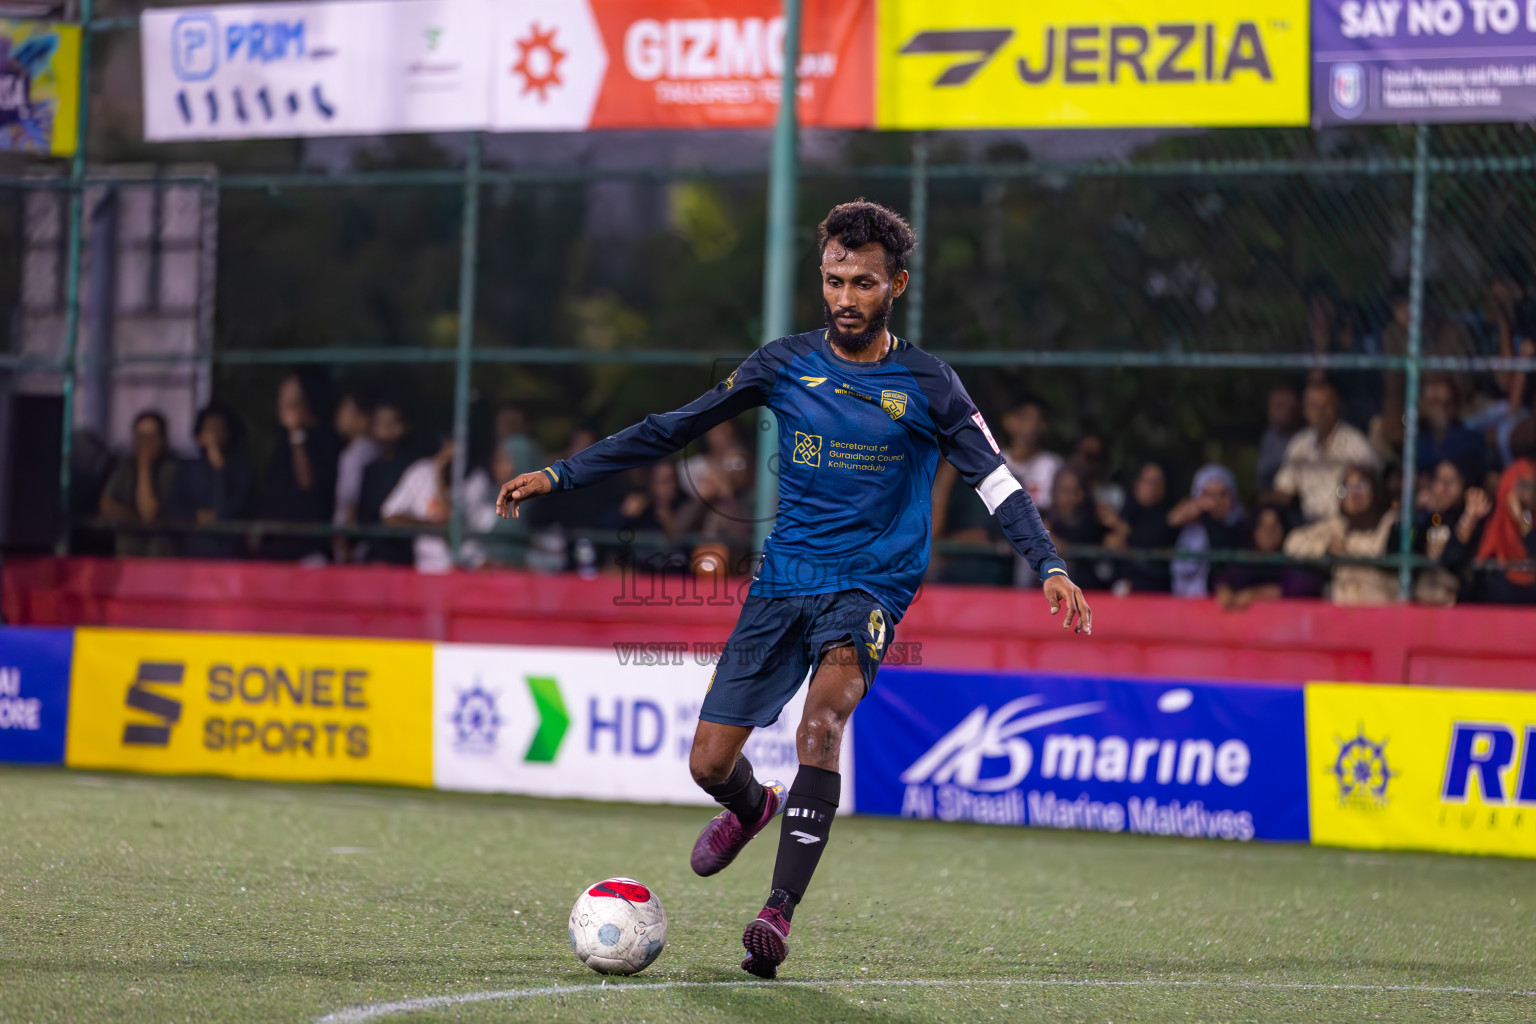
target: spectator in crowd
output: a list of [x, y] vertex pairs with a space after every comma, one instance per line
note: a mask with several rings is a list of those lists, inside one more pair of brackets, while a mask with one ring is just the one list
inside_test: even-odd
[[1462, 425], [1459, 415], [1460, 400], [1451, 377], [1444, 374], [1431, 374], [1424, 379], [1420, 399], [1420, 431], [1417, 442], [1416, 463], [1417, 472], [1422, 475], [1429, 474], [1441, 463], [1447, 460], [1462, 468], [1475, 480], [1481, 480], [1488, 467], [1490, 453], [1483, 437]]
[[[384, 524], [398, 528], [447, 527], [453, 512], [454, 496], [452, 469], [456, 448], [452, 437], [443, 438], [435, 455], [416, 460], [407, 468], [381, 508]], [[486, 469], [472, 466], [461, 491], [467, 534], [489, 532], [494, 518], [494, 486]], [[412, 543], [414, 564], [419, 572], [442, 573], [453, 569], [454, 557], [447, 539], [435, 530], [418, 534]], [[473, 566], [485, 563], [485, 550], [477, 538], [464, 541], [460, 554], [465, 564]]]
[[[178, 472], [177, 464], [169, 449], [165, 417], [156, 411], [144, 411], [137, 416], [133, 425], [133, 451], [131, 457], [120, 461], [106, 482], [101, 499], [100, 515], [116, 527], [148, 527], [164, 522], [170, 515]], [[146, 556], [163, 557], [175, 554], [177, 546], [172, 535], [127, 528], [116, 533], [115, 551], [118, 556]]]
[[[1237, 497], [1237, 480], [1231, 470], [1222, 464], [1210, 463], [1200, 468], [1192, 480], [1190, 495], [1171, 510], [1167, 520], [1170, 526], [1179, 530], [1176, 544], [1177, 550], [1204, 557], [1208, 552], [1238, 550], [1246, 545], [1248, 538], [1244, 520], [1245, 512]], [[1171, 590], [1177, 597], [1210, 597], [1209, 582], [1213, 566], [1209, 557], [1178, 558], [1171, 565]]]
[[[557, 572], [566, 568], [568, 561], [574, 561], [578, 572], [591, 575], [597, 569], [598, 550], [592, 537], [570, 537], [571, 533], [603, 533], [620, 527], [620, 508], [629, 489], [624, 476], [620, 474], [602, 480], [591, 486], [553, 493], [523, 512], [528, 518], [530, 534], [529, 566], [541, 572]], [[569, 458], [597, 441], [600, 434], [591, 426], [579, 425], [571, 430], [561, 458]]]
[[1287, 595], [1288, 575], [1293, 571], [1278, 561], [1286, 534], [1284, 509], [1277, 504], [1261, 505], [1254, 517], [1251, 531], [1245, 549], [1253, 554], [1277, 556], [1276, 562], [1238, 562], [1213, 571], [1211, 579], [1217, 604], [1227, 611], [1244, 611], [1255, 602], [1276, 600]]
[[[199, 457], [184, 464], [179, 475], [176, 506], [177, 516], [200, 527], [255, 518], [256, 479], [254, 470], [244, 453], [241, 421], [230, 409], [216, 403], [205, 407], [198, 413], [193, 436], [199, 450]], [[248, 554], [246, 537], [237, 534], [194, 530], [183, 541], [183, 554], [188, 557], [211, 559], [238, 559]]]
[[[1134, 551], [1165, 549], [1172, 547], [1179, 532], [1168, 522], [1173, 503], [1169, 500], [1166, 471], [1160, 463], [1148, 460], [1140, 469], [1131, 489], [1130, 497], [1119, 517], [1126, 523], [1127, 546]], [[1161, 559], [1140, 559], [1120, 562], [1116, 592], [1169, 592], [1171, 583], [1169, 563]]]
[[[1289, 557], [1312, 559], [1328, 557], [1378, 558], [1387, 555], [1398, 519], [1397, 511], [1390, 507], [1385, 491], [1371, 467], [1352, 467], [1345, 472], [1334, 514], [1294, 529], [1285, 539], [1284, 551]], [[1361, 564], [1339, 564], [1333, 568], [1330, 598], [1337, 605], [1381, 605], [1394, 603], [1398, 596], [1397, 572]]]
[[[1462, 323], [1439, 314], [1426, 298], [1422, 316], [1422, 355], [1466, 358], [1476, 355], [1476, 348], [1470, 333]], [[1383, 378], [1383, 400], [1381, 416], [1372, 425], [1371, 435], [1380, 450], [1401, 451], [1404, 439], [1405, 379], [1401, 371], [1387, 370]], [[1391, 319], [1382, 330], [1382, 351], [1389, 355], [1406, 355], [1412, 305], [1406, 290], [1400, 290], [1394, 299]], [[1464, 373], [1453, 377], [1455, 388], [1464, 393], [1470, 390], [1470, 380]]]
[[[407, 467], [415, 461], [416, 447], [411, 439], [411, 424], [403, 405], [397, 398], [379, 399], [373, 411], [370, 433], [378, 455], [364, 467], [359, 489], [356, 518], [359, 526], [378, 526], [383, 524], [382, 506], [399, 483]], [[414, 562], [413, 545], [397, 538], [367, 538], [358, 546], [362, 561], [407, 565]]]
[[1064, 461], [1060, 455], [1044, 450], [1041, 446], [1048, 427], [1046, 411], [1042, 403], [1032, 398], [1021, 402], [1004, 414], [1002, 422], [1009, 443], [1004, 454], [1009, 469], [1042, 512], [1050, 511], [1054, 476]]
[[1079, 436], [1071, 454], [1065, 463], [1077, 471], [1095, 506], [1107, 505], [1117, 511], [1124, 505], [1124, 493], [1120, 486], [1109, 479], [1107, 460], [1107, 446], [1103, 435], [1094, 428], [1086, 428]]
[[1275, 479], [1275, 490], [1281, 501], [1298, 500], [1302, 517], [1307, 522], [1319, 521], [1336, 515], [1338, 507], [1338, 489], [1349, 466], [1363, 466], [1375, 470], [1379, 465], [1378, 453], [1360, 430], [1340, 419], [1338, 392], [1328, 381], [1313, 381], [1304, 392], [1303, 409], [1307, 427], [1295, 435], [1287, 446], [1284, 459]]
[[646, 476], [644, 489], [633, 490], [625, 496], [620, 508], [621, 526], [642, 534], [663, 534], [669, 543], [676, 543], [685, 531], [684, 511], [690, 501], [680, 488], [678, 465], [669, 459], [654, 463]]
[[[279, 386], [275, 408], [281, 432], [266, 472], [264, 517], [280, 523], [330, 525], [335, 507], [337, 467], [341, 444], [330, 422], [325, 379], [317, 374], [297, 373], [286, 377]], [[331, 545], [327, 537], [274, 535], [266, 538], [262, 547], [267, 558], [319, 564], [327, 561]]]
[[[336, 481], [336, 496], [332, 522], [338, 528], [353, 526], [358, 523], [358, 509], [364, 471], [379, 455], [379, 447], [372, 435], [373, 421], [372, 402], [357, 392], [351, 391], [344, 394], [336, 407], [335, 428], [345, 446], [340, 453]], [[337, 562], [347, 562], [353, 547], [350, 537], [337, 536], [334, 542]]]
[[1455, 526], [1465, 513], [1468, 477], [1455, 461], [1445, 459], [1438, 463], [1416, 491], [1416, 507], [1413, 531], [1413, 551], [1441, 564], [1420, 572], [1414, 580], [1414, 600], [1425, 604], [1447, 606], [1454, 604], [1461, 588], [1460, 572], [1470, 558], [1470, 552], [1453, 567], [1447, 564], [1446, 554]]
[[751, 465], [749, 453], [740, 440], [734, 422], [725, 421], [710, 429], [704, 436], [704, 451], [687, 456], [679, 465], [679, 485], [685, 495], [695, 498], [701, 497], [701, 490], [707, 487], [718, 493], [724, 491], [733, 496], [744, 495], [751, 486]]
[[[1536, 561], [1536, 532], [1533, 528], [1533, 517], [1536, 513], [1536, 460], [1523, 458], [1515, 461], [1502, 475], [1496, 497], [1491, 502], [1481, 501], [1475, 511], [1487, 520], [1477, 550], [1478, 561], [1484, 563], [1477, 595], [1480, 600], [1518, 605], [1536, 603], [1536, 572], [1530, 565]], [[1474, 512], [1470, 493], [1467, 512]]]
[[1283, 464], [1287, 447], [1303, 425], [1300, 397], [1294, 387], [1283, 385], [1271, 389], [1268, 396], [1266, 429], [1260, 440], [1257, 461], [1258, 489], [1260, 494], [1273, 491], [1275, 478]]
[[1082, 475], [1070, 465], [1064, 465], [1057, 471], [1053, 480], [1050, 511], [1046, 521], [1053, 540], [1063, 555], [1073, 580], [1083, 589], [1106, 589], [1114, 579], [1114, 564], [1108, 561], [1090, 562], [1072, 555], [1073, 549], [1079, 547], [1125, 548], [1129, 527], [1106, 506], [1095, 506]]
[[537, 471], [549, 463], [539, 444], [529, 433], [525, 414], [520, 408], [509, 404], [498, 409], [495, 418], [495, 435], [497, 456], [505, 458], [509, 474], [505, 476], [494, 474], [498, 479], [506, 480], [523, 473]]
[[[946, 460], [941, 460], [936, 472], [932, 499], [934, 540], [994, 547], [1007, 541], [994, 517], [989, 512], [971, 487], [959, 486], [959, 472]], [[1029, 587], [1038, 585], [1037, 578], [1025, 559], [1015, 553], [1009, 558], [979, 548], [975, 552], [939, 551], [930, 564], [930, 578], [937, 582]]]

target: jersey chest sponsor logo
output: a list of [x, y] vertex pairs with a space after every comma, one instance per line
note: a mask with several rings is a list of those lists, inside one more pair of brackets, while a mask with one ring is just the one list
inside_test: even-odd
[[810, 434], [796, 431], [796, 443], [792, 458], [793, 462], [815, 467], [819, 467], [823, 439], [822, 435]]

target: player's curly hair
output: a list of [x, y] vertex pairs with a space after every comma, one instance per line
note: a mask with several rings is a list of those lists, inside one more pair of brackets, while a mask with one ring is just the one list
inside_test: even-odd
[[836, 237], [846, 249], [856, 249], [872, 242], [880, 244], [887, 254], [890, 271], [893, 275], [904, 269], [908, 258], [917, 245], [916, 235], [903, 217], [882, 206], [862, 198], [835, 206], [818, 226], [818, 256], [824, 254], [828, 241]]

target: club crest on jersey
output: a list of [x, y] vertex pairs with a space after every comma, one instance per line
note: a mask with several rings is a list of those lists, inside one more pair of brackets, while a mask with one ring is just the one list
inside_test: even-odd
[[906, 412], [908, 397], [905, 393], [893, 390], [882, 390], [880, 400], [881, 408], [888, 413], [893, 420], [898, 419]]
[[819, 467], [820, 456], [823, 439], [821, 435], [808, 434], [797, 431], [795, 436], [796, 440], [792, 460], [796, 463]]

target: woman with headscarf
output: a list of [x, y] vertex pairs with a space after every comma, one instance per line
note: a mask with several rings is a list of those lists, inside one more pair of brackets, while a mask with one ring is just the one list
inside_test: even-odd
[[[1339, 489], [1340, 503], [1336, 514], [1294, 530], [1285, 540], [1284, 552], [1292, 558], [1322, 558], [1328, 556], [1381, 557], [1388, 552], [1398, 518], [1397, 510], [1389, 506], [1384, 490], [1371, 470], [1360, 466], [1347, 470]], [[1395, 603], [1398, 598], [1398, 578], [1394, 571], [1367, 565], [1339, 564], [1332, 571], [1331, 600], [1337, 605], [1381, 605]]]
[[[1211, 463], [1199, 468], [1192, 481], [1190, 497], [1181, 502], [1168, 513], [1167, 524], [1180, 531], [1175, 545], [1177, 549], [1195, 554], [1218, 550], [1234, 550], [1244, 547], [1248, 540], [1244, 522], [1244, 510], [1237, 497], [1237, 481], [1232, 471], [1223, 465]], [[1208, 597], [1211, 562], [1207, 557], [1176, 559], [1171, 565], [1172, 593], [1182, 597]]]
[[[1536, 562], [1536, 531], [1533, 527], [1533, 518], [1536, 514], [1536, 460], [1523, 458], [1516, 461], [1504, 472], [1477, 550], [1477, 560], [1500, 568], [1512, 564]], [[1490, 573], [1483, 581], [1479, 593], [1482, 600], [1499, 603], [1526, 604], [1536, 603], [1536, 572], [1527, 567]]]
[[[1160, 461], [1150, 460], [1142, 465], [1134, 481], [1128, 500], [1119, 516], [1128, 528], [1127, 546], [1135, 552], [1164, 549], [1173, 545], [1179, 531], [1168, 522], [1173, 501], [1169, 499], [1166, 472]], [[1169, 562], [1156, 558], [1138, 558], [1120, 563], [1116, 590], [1168, 593], [1170, 587]]]

